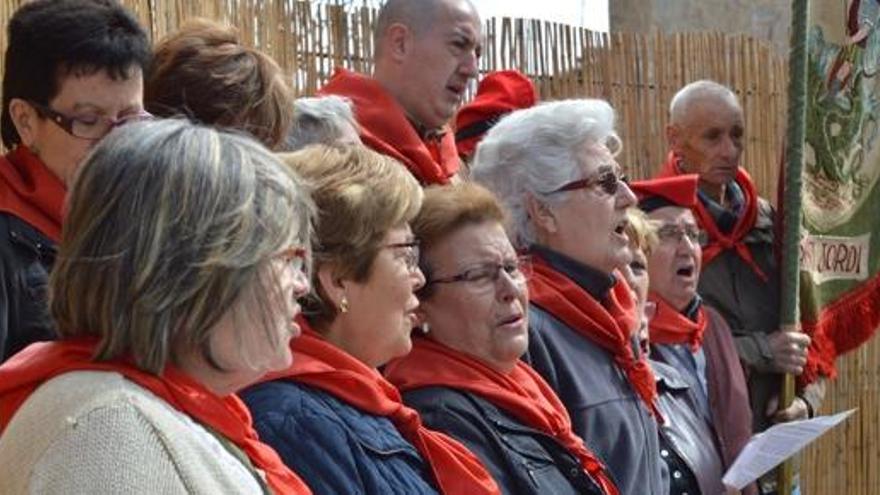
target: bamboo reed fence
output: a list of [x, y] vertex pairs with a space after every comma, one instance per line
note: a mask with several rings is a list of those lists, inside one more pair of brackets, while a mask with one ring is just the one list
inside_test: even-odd
[[[494, 18], [484, 20], [484, 55], [480, 62], [482, 72], [513, 68], [524, 72], [536, 82], [543, 100], [577, 97], [597, 97], [609, 100], [619, 113], [619, 133], [625, 146], [619, 159], [633, 178], [649, 177], [665, 158], [664, 130], [667, 120], [667, 105], [673, 94], [687, 82], [707, 77], [727, 85], [739, 95], [746, 118], [747, 142], [743, 160], [764, 197], [775, 198], [785, 116], [786, 65], [769, 44], [748, 37], [709, 33], [652, 34], [598, 33], [562, 24], [526, 19]], [[365, 73], [372, 71], [372, 27], [377, 13], [371, 8], [316, 4], [293, 0], [122, 0], [137, 14], [155, 41], [190, 18], [204, 17], [237, 26], [243, 42], [269, 52], [290, 75], [296, 94], [312, 94], [341, 66]], [[802, 456], [802, 493], [866, 495], [880, 494], [880, 420], [880, 344], [875, 340], [839, 361], [839, 378], [829, 389], [823, 413], [859, 407], [859, 413], [841, 427], [828, 434]], [[4, 25], [22, 0], [0, 1], [0, 22]], [[0, 53], [5, 53], [6, 29], [0, 35]]]

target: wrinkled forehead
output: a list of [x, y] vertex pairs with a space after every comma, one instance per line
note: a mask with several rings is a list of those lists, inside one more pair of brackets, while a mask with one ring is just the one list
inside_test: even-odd
[[670, 205], [659, 208], [647, 214], [648, 218], [653, 221], [661, 224], [680, 225], [696, 225], [696, 220], [691, 210], [688, 208]]
[[699, 98], [692, 103], [684, 117], [684, 122], [685, 127], [697, 129], [715, 127], [728, 128], [736, 126], [743, 127], [744, 123], [743, 110], [737, 101], [729, 97], [717, 95], [710, 95]]
[[503, 226], [492, 219], [477, 223], [465, 223], [452, 231], [427, 249], [426, 256], [433, 261], [465, 265], [476, 262], [492, 261], [497, 262], [516, 257], [516, 252], [509, 240]]

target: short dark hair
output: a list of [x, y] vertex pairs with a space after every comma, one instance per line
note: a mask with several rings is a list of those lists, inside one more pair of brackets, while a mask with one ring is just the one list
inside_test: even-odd
[[8, 148], [20, 143], [21, 139], [11, 119], [8, 106], [13, 98], [24, 99], [47, 105], [58, 93], [62, 79], [69, 74], [86, 75], [105, 70], [113, 80], [127, 79], [133, 66], [146, 70], [150, 55], [150, 44], [146, 33], [134, 15], [114, 0], [36, 0], [23, 6], [15, 12], [8, 24], [8, 45], [5, 56], [0, 123], [3, 144]]

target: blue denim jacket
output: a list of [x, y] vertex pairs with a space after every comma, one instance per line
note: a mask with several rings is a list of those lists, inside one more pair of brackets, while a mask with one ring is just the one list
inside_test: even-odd
[[331, 494], [347, 495], [352, 494], [376, 495], [395, 494], [436, 494], [431, 473], [415, 447], [402, 437], [388, 418], [371, 415], [351, 406], [320, 390], [287, 381], [275, 381], [256, 385], [240, 394], [252, 413], [255, 425], [262, 441], [273, 447], [288, 466], [302, 478], [316, 495]]

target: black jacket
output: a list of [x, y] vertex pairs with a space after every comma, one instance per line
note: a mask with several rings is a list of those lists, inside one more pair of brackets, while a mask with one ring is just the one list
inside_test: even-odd
[[585, 472], [577, 459], [555, 439], [537, 430], [524, 425], [489, 402], [475, 394], [445, 387], [426, 387], [403, 393], [404, 402], [419, 412], [425, 425], [432, 429], [443, 432], [459, 440], [481, 460], [498, 484], [504, 494], [519, 495], [538, 494], [602, 494], [601, 490]]
[[37, 230], [18, 217], [5, 213], [0, 213], [0, 362], [4, 361], [17, 352], [31, 343], [38, 341], [51, 340], [56, 337], [54, 326], [48, 314], [47, 297], [48, 273], [55, 259], [56, 249], [54, 243]]

